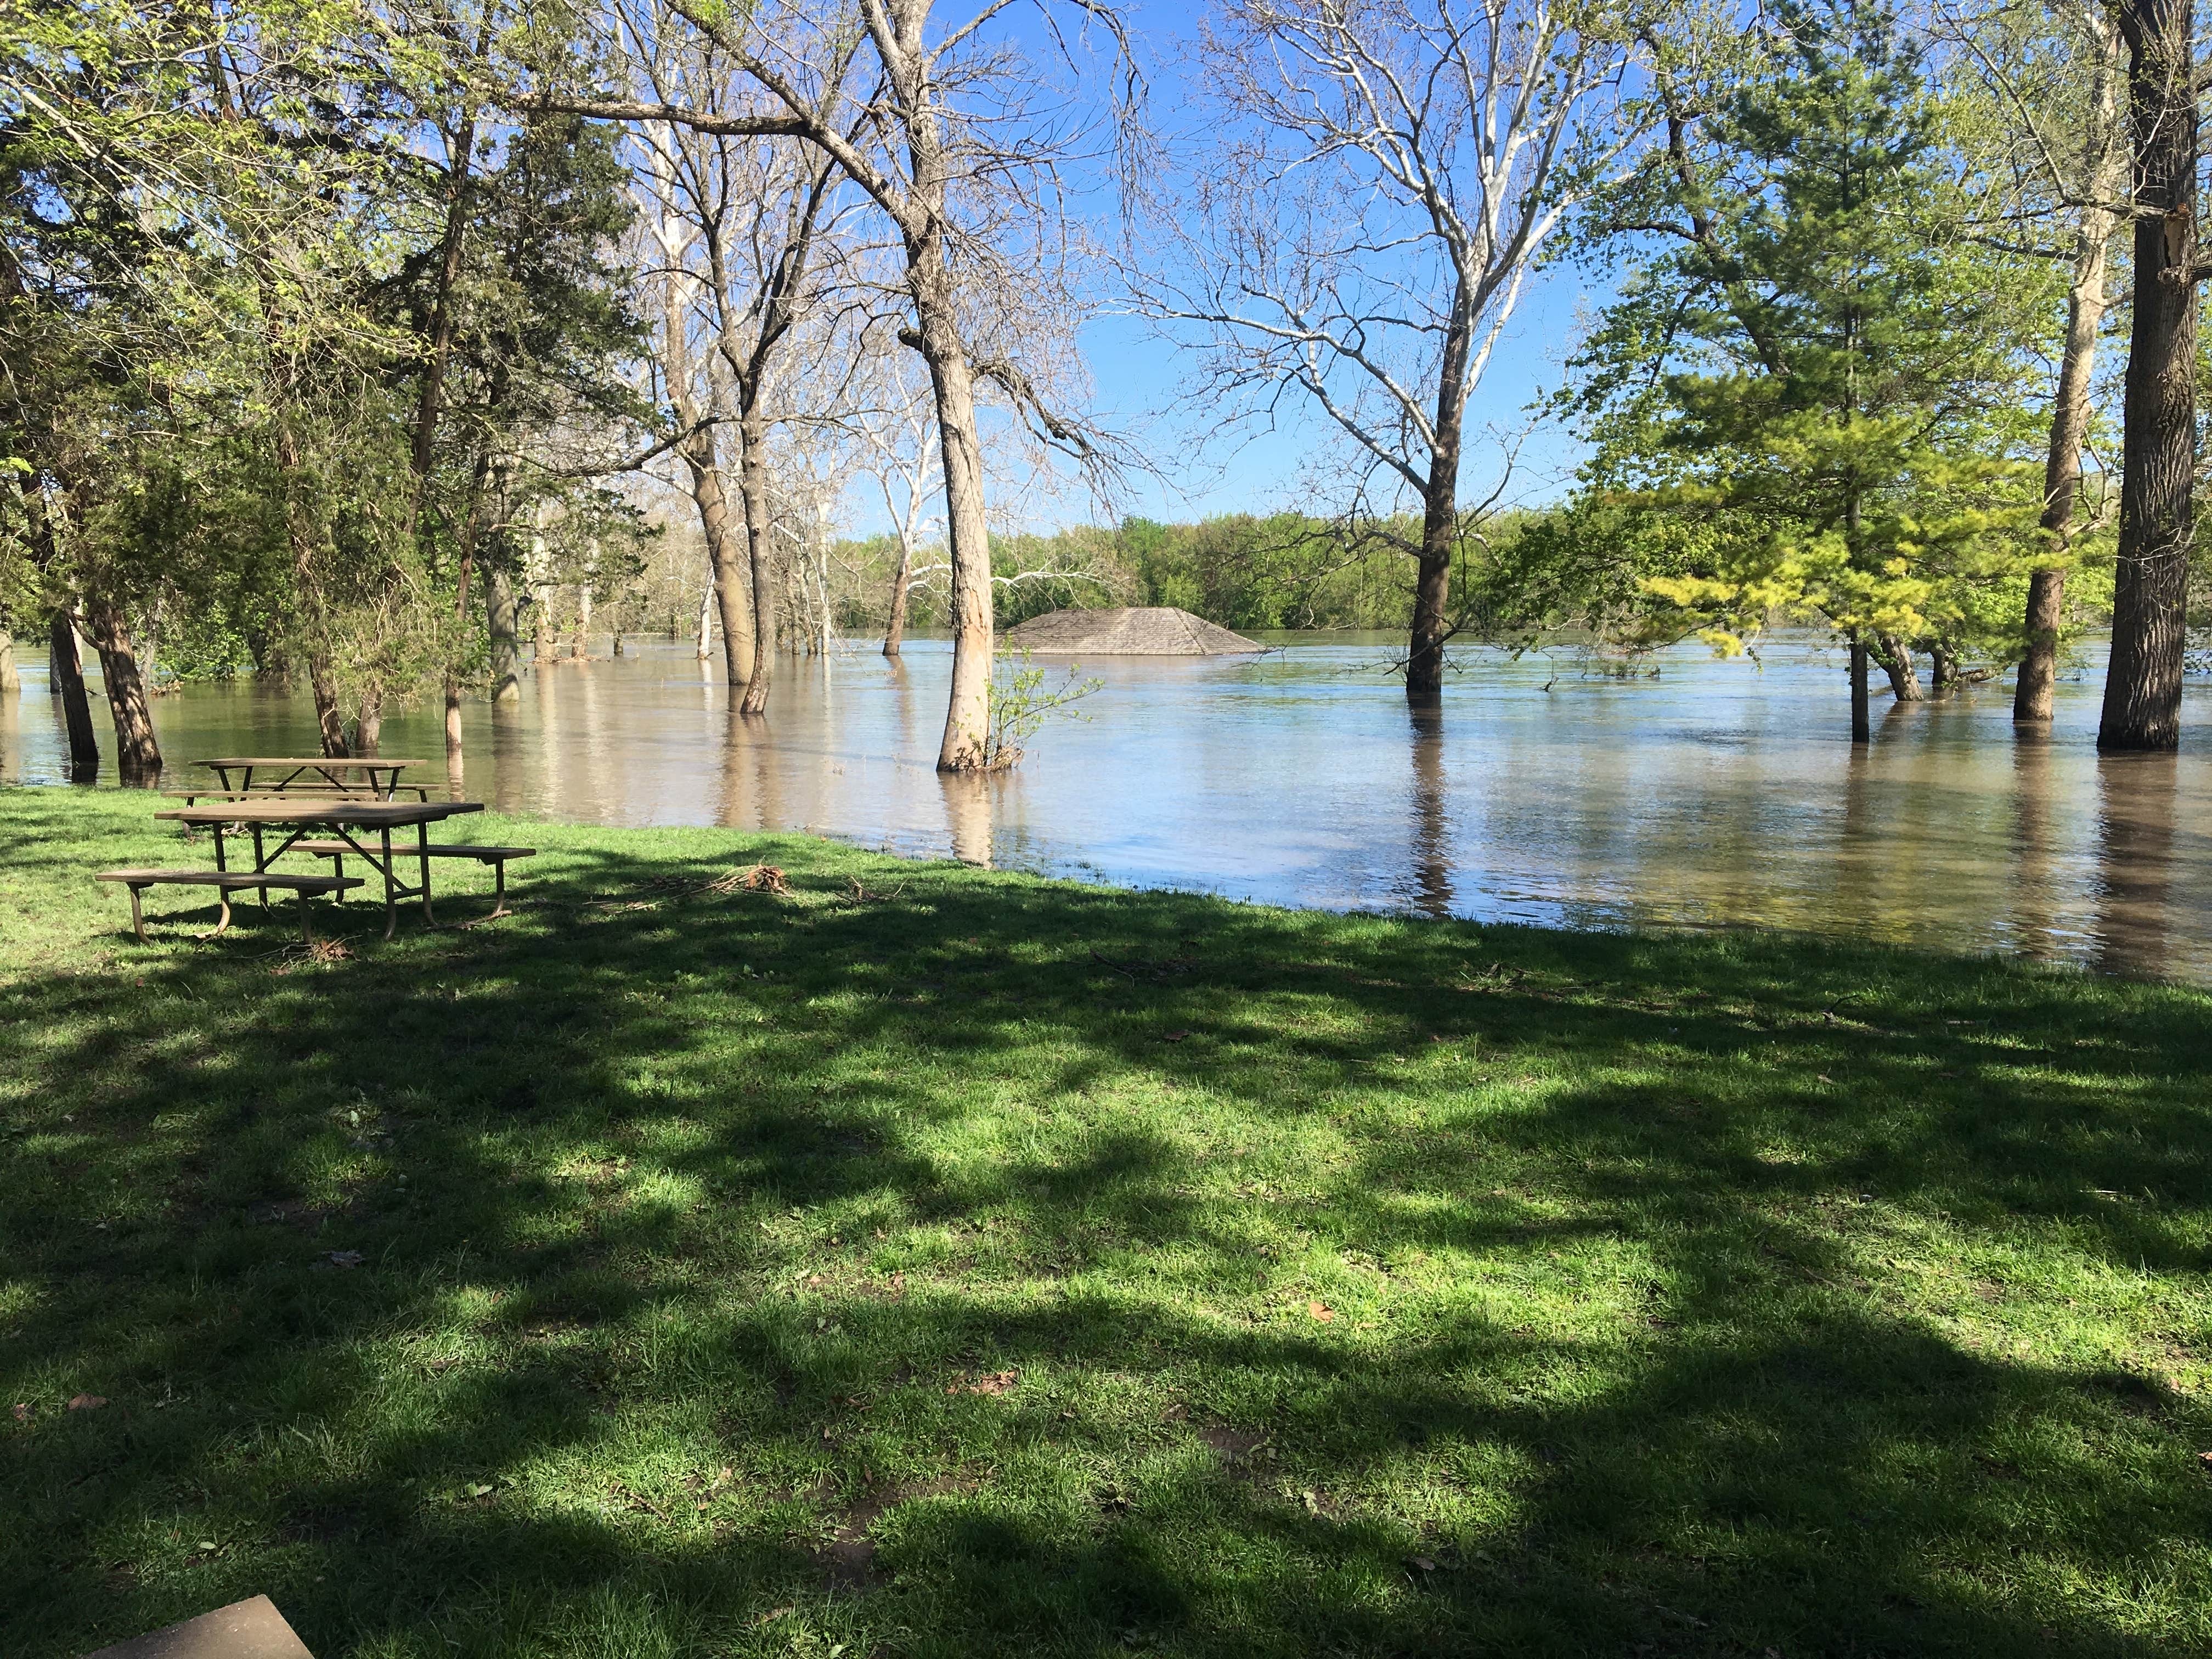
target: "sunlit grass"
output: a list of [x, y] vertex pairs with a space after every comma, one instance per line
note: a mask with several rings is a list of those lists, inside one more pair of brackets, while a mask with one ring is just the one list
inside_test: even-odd
[[[373, 906], [320, 916], [350, 956], [306, 961], [286, 905], [210, 944], [196, 897], [157, 895], [149, 948], [94, 869], [179, 855], [145, 797], [20, 790], [0, 794], [0, 1619], [9, 1655], [62, 1656], [265, 1590], [321, 1656], [1182, 1653], [2160, 1654], [2212, 1650], [2212, 996], [2181, 988], [1785, 939], [1585, 936], [1291, 913], [892, 861], [801, 837], [484, 824], [548, 850], [517, 872], [522, 915], [381, 943]], [[449, 921], [482, 915], [489, 880], [441, 867]], [[708, 885], [763, 858], [790, 873], [789, 897]]]

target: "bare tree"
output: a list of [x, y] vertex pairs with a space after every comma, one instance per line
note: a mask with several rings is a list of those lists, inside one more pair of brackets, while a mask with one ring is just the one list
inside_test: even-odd
[[940, 450], [935, 446], [930, 389], [914, 381], [903, 354], [879, 353], [869, 392], [849, 424], [856, 442], [854, 471], [873, 482], [896, 536], [898, 553], [890, 589], [882, 654], [900, 657], [917, 559], [942, 519], [930, 509], [941, 482]]
[[[1635, 17], [1617, 9], [1538, 0], [1382, 0], [1353, 8], [1329, 0], [1224, 0], [1202, 39], [1204, 144], [1186, 170], [1194, 180], [1194, 224], [1174, 233], [1170, 277], [1133, 273], [1149, 310], [1165, 319], [1206, 325], [1209, 347], [1198, 396], [1272, 413], [1285, 388], [1303, 393], [1342, 434], [1355, 459], [1352, 518], [1414, 556], [1417, 573], [1407, 678], [1408, 697], [1425, 702], [1439, 696], [1452, 620], [1449, 589], [1454, 558], [1483, 511], [1463, 508], [1460, 495], [1468, 406], [1548, 236], [1571, 208], [1620, 166], [1648, 124], [1624, 83], [1644, 51]], [[1404, 502], [1419, 504], [1419, 538], [1400, 535], [1391, 522]]]
[[[1054, 169], [1070, 142], [1064, 126], [1033, 106], [1026, 65], [985, 36], [1006, 0], [992, 0], [973, 15], [947, 25], [933, 17], [933, 0], [857, 0], [857, 15], [775, 3], [739, 10], [687, 0], [667, 2], [764, 94], [767, 107], [728, 111], [684, 104], [573, 97], [549, 90], [541, 106], [628, 121], [674, 122], [729, 137], [799, 137], [822, 152], [890, 219], [901, 241], [912, 327], [902, 337], [928, 366], [935, 402], [951, 562], [954, 653], [951, 694], [938, 763], [941, 770], [979, 770], [988, 763], [994, 635], [990, 551], [975, 386], [986, 372], [1056, 441], [1088, 458], [1101, 448], [1080, 425], [1045, 408], [1036, 385], [1012, 362], [979, 363], [961, 325], [963, 289], [1047, 281], [1066, 235]], [[874, 88], [849, 112], [830, 92], [842, 83], [847, 40], [857, 34], [873, 55]], [[1119, 31], [1104, 6], [1087, 5], [1085, 14]]]

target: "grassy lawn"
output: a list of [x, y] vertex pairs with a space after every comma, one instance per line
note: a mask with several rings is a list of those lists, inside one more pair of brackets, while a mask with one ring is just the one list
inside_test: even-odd
[[[321, 920], [349, 952], [304, 958], [289, 901], [207, 944], [204, 895], [157, 892], [149, 948], [95, 868], [185, 859], [144, 796], [14, 789], [0, 809], [0, 1650], [51, 1659], [264, 1591], [323, 1659], [456, 1656], [1635, 1655], [2212, 1654], [2212, 997], [2197, 991], [1783, 938], [1589, 936], [1280, 911], [896, 861], [808, 838], [469, 822], [468, 834], [534, 842], [514, 919], [380, 941], [373, 906]], [[483, 914], [488, 875], [441, 868], [450, 921]], [[789, 873], [787, 896], [715, 882], [762, 859]]]

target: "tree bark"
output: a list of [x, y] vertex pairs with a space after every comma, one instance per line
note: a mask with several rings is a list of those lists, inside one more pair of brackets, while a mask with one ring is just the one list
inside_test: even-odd
[[1863, 635], [1853, 634], [1850, 644], [1850, 689], [1851, 706], [1851, 742], [1856, 745], [1870, 744], [1871, 739], [1869, 659], [1868, 648]]
[[[2108, 250], [2116, 216], [2100, 206], [2082, 210], [2045, 469], [2045, 504], [2040, 520], [2055, 562], [2032, 572], [2025, 618], [2027, 647], [2016, 679], [2014, 718], [2016, 722], [2049, 721], [2052, 715], [2058, 640], [2064, 617], [2065, 558], [2069, 550], [2098, 336], [2105, 312]], [[2100, 181], [2099, 191], [2117, 194], [2119, 181]]]
[[894, 659], [901, 655], [908, 605], [908, 586], [911, 578], [913, 551], [909, 538], [902, 526], [900, 532], [900, 556], [891, 586], [888, 618], [882, 654]]
[[765, 451], [766, 424], [752, 404], [751, 386], [740, 394], [746, 400], [738, 422], [740, 435], [739, 489], [747, 541], [754, 635], [753, 661], [739, 708], [746, 716], [765, 713], [773, 675], [778, 612], [769, 514], [768, 472]]
[[[726, 683], [732, 688], [748, 688], [754, 672], [757, 646], [751, 612], [750, 560], [740, 560], [731, 532], [727, 498], [715, 437], [711, 429], [699, 433], [682, 447], [709, 563], [712, 596], [720, 613]], [[710, 653], [702, 607], [700, 655], [703, 659]]]
[[1879, 651], [1878, 660], [1890, 683], [1894, 700], [1899, 702], [1919, 702], [1926, 699], [1911, 651], [1902, 640], [1893, 635], [1877, 635]]
[[12, 633], [7, 629], [0, 628], [0, 694], [21, 692], [20, 674], [16, 661]]
[[1467, 283], [1459, 277], [1446, 334], [1435, 407], [1434, 437], [1424, 499], [1424, 518], [1407, 666], [1407, 690], [1410, 702], [1425, 706], [1440, 702], [1443, 676], [1449, 577], [1458, 537], [1457, 483], [1462, 453], [1466, 375], [1474, 320]]
[[143, 680], [121, 611], [110, 601], [91, 600], [86, 606], [88, 627], [101, 659], [104, 685], [117, 738], [118, 777], [125, 785], [144, 786], [157, 782], [162, 762]]
[[374, 757], [380, 753], [382, 702], [381, 688], [373, 684], [363, 695], [359, 708], [355, 728], [354, 752], [360, 756]]
[[943, 771], [977, 771], [989, 764], [990, 702], [994, 648], [994, 599], [980, 443], [976, 429], [970, 368], [954, 313], [951, 276], [944, 264], [940, 222], [934, 220], [923, 252], [912, 260], [922, 355], [931, 371], [938, 416], [951, 579], [951, 604], [954, 644], [951, 691], [937, 767]]
[[2192, 543], [2195, 435], [2197, 98], [2193, 77], [2193, 0], [2123, 0], [2119, 25], [2130, 49], [2129, 82], [2135, 161], [2134, 299], [2124, 416], [2123, 477], [2112, 639], [2098, 741], [2101, 751], [2171, 750], [2179, 747], [2187, 565]]
[[72, 781], [90, 782], [97, 777], [99, 754], [82, 672], [82, 658], [73, 623], [65, 611], [56, 611], [50, 629], [51, 678], [53, 688], [62, 698], [70, 753], [70, 775]]
[[518, 662], [520, 645], [516, 604], [511, 576], [501, 563], [488, 558], [484, 580], [492, 682], [491, 699], [495, 704], [518, 702], [520, 697]]
[[533, 666], [539, 669], [550, 665], [555, 656], [552, 607], [554, 589], [551, 584], [541, 581], [532, 586]]

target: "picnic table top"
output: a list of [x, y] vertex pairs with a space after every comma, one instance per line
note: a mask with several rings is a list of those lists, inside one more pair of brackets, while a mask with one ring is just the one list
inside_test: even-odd
[[192, 763], [207, 768], [281, 767], [339, 769], [398, 769], [427, 764], [421, 760], [374, 757], [342, 758], [327, 757], [231, 757], [202, 759]]
[[158, 812], [155, 817], [195, 825], [243, 823], [247, 824], [327, 823], [369, 828], [390, 828], [433, 823], [454, 816], [483, 811], [481, 802], [406, 802], [328, 797], [273, 798], [222, 805], [191, 806]]

